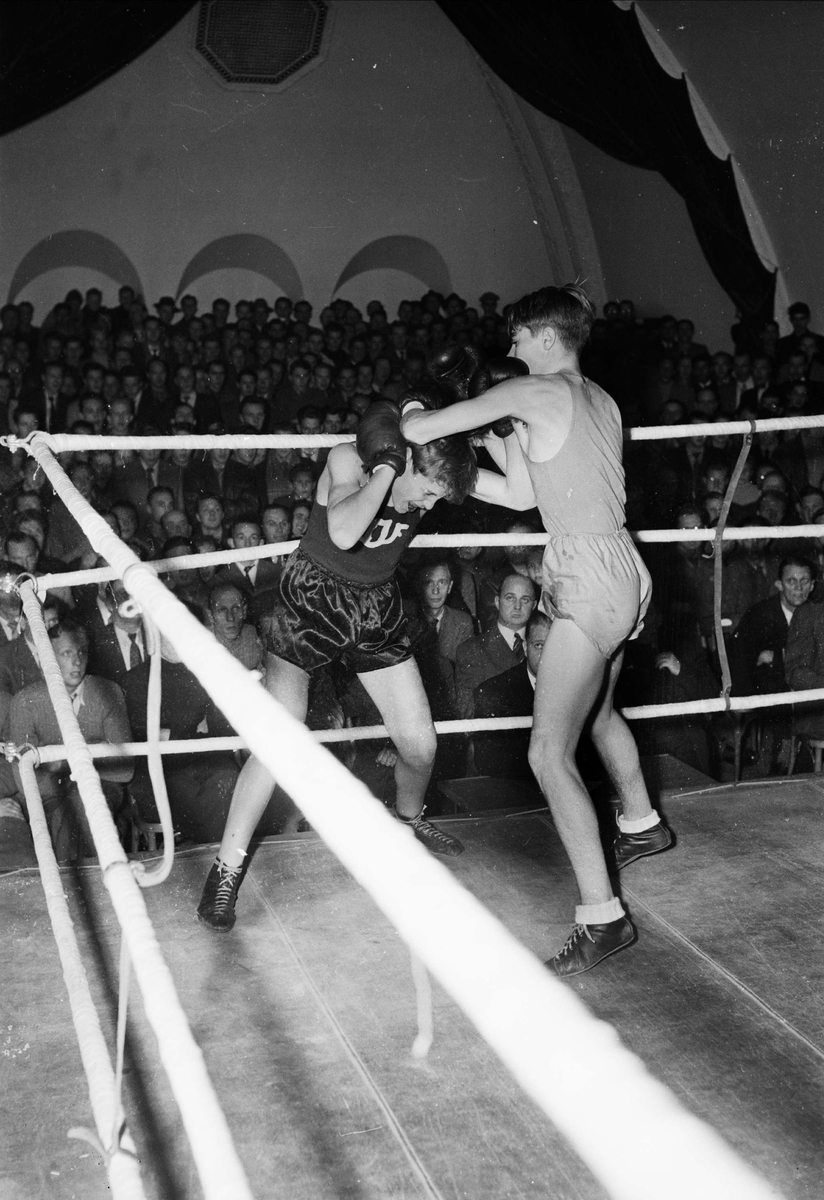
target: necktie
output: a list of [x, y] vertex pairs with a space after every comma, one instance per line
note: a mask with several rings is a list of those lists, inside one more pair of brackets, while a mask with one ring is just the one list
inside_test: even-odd
[[137, 640], [138, 636], [136, 632], [128, 635], [130, 643], [129, 660], [129, 670], [133, 669], [141, 664], [143, 660]]
[[71, 702], [74, 713], [76, 714], [79, 712], [80, 702], [80, 688], [71, 694]]
[[517, 662], [520, 663], [524, 661], [525, 657], [525, 653], [524, 642], [520, 635], [516, 633], [513, 646], [513, 651]]

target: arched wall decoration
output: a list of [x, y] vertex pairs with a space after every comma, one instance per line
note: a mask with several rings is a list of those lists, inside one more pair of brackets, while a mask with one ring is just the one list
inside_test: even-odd
[[447, 264], [437, 249], [429, 242], [420, 238], [402, 235], [394, 235], [381, 238], [369, 243], [354, 255], [341, 273], [333, 289], [333, 294], [337, 293], [346, 283], [358, 275], [373, 269], [394, 269], [410, 274], [429, 288], [446, 295], [452, 291], [451, 277]]
[[253, 271], [267, 278], [292, 299], [303, 298], [303, 286], [298, 271], [288, 254], [278, 245], [262, 235], [244, 233], [224, 236], [206, 245], [191, 260], [183, 272], [176, 293], [176, 299], [196, 280], [213, 271], [224, 269], [245, 269]]
[[9, 287], [8, 302], [12, 303], [25, 287], [35, 279], [51, 270], [66, 267], [84, 267], [109, 277], [121, 286], [128, 285], [138, 294], [142, 295], [142, 286], [139, 275], [134, 265], [122, 249], [107, 237], [89, 230], [66, 230], [47, 236], [26, 253], [15, 271]]

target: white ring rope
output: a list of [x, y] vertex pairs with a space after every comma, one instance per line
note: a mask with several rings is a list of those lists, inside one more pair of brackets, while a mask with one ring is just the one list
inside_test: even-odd
[[[22, 439], [10, 434], [3, 437], [0, 442], [12, 450], [29, 449], [36, 443], [46, 446], [56, 453], [84, 450], [196, 449], [229, 448], [293, 448], [310, 449], [327, 448], [356, 439], [354, 434], [210, 434], [141, 435], [121, 436], [77, 434], [50, 434], [43, 431], [36, 431]], [[791, 429], [808, 430], [824, 426], [824, 415], [809, 415], [797, 417], [760, 418], [747, 420], [624, 428], [625, 440], [646, 441], [745, 434]]]
[[53, 933], [61, 963], [83, 1067], [87, 1079], [90, 1102], [99, 1139], [106, 1156], [106, 1166], [114, 1200], [145, 1200], [134, 1143], [128, 1131], [122, 1132], [116, 1145], [110, 1140], [113, 1125], [119, 1126], [122, 1113], [119, 1103], [112, 1063], [89, 986], [54, 851], [34, 770], [34, 756], [26, 753], [19, 764], [20, 776], [27, 804], [30, 826]]
[[19, 591], [63, 739], [67, 757], [85, 809], [106, 886], [122, 928], [129, 955], [143, 995], [146, 1016], [157, 1038], [159, 1053], [178, 1104], [206, 1199], [221, 1200], [230, 1196], [239, 1200], [253, 1200], [246, 1177], [204, 1064], [202, 1054], [194, 1039], [158, 944], [136, 877], [123, 849], [55, 657], [38, 602], [30, 584], [24, 583]]
[[[286, 556], [298, 547], [299, 540], [293, 539], [285, 542], [200, 554], [183, 555], [173, 558], [147, 561], [142, 564], [160, 574], [167, 574], [184, 569], [191, 569]], [[444, 549], [479, 546], [483, 547], [540, 546], [547, 544], [550, 535], [542, 533], [498, 534], [440, 534], [416, 535], [409, 545], [416, 549]], [[723, 540], [791, 540], [795, 538], [824, 538], [824, 525], [799, 525], [768, 527], [728, 527], [723, 532]], [[41, 596], [50, 588], [78, 586], [121, 578], [116, 570], [110, 567], [45, 574], [35, 578], [37, 590]], [[710, 529], [673, 529], [632, 531], [631, 536], [636, 541], [650, 543], [683, 542], [715, 542], [716, 530]]]
[[[253, 752], [299, 805], [309, 821], [392, 922], [413, 951], [453, 997], [519, 1081], [563, 1133], [616, 1200], [659, 1200], [663, 1190], [671, 1200], [764, 1200], [777, 1194], [721, 1140], [720, 1136], [689, 1114], [621, 1043], [612, 1028], [593, 1019], [572, 990], [554, 978], [402, 827], [336, 759], [318, 747], [311, 733], [287, 713], [142, 564], [76, 490], [44, 444], [35, 439], [28, 448], [46, 472], [54, 488], [99, 554], [103, 554], [211, 696], [219, 695], [226, 718], [241, 731]], [[134, 907], [145, 916], [145, 905], [136, 885], [124, 904], [111, 887], [123, 864], [105, 871], [145, 1000], [176, 1095], [182, 1087], [176, 1062], [166, 1061], [163, 1052], [168, 1025], [182, 1018], [175, 1000], [169, 1013], [141, 965], [133, 929]], [[185, 1124], [202, 1179], [205, 1151], [215, 1141], [210, 1119], [199, 1132]], [[645, 1130], [643, 1154], [626, 1134], [620, 1112], [632, 1111], [636, 1125]]]

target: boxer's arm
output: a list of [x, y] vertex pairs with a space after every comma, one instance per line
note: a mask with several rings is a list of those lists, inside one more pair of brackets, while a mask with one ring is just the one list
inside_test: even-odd
[[491, 425], [502, 418], [514, 417], [530, 424], [545, 405], [546, 381], [539, 376], [525, 376], [499, 383], [474, 399], [458, 402], [436, 411], [413, 408], [403, 413], [401, 431], [405, 439], [416, 444], [423, 444], [441, 438]]
[[483, 469], [479, 469], [477, 483], [471, 494], [480, 500], [519, 511], [525, 511], [536, 506], [536, 499], [521, 449], [516, 436], [511, 435], [503, 443], [496, 439], [505, 449], [504, 467], [506, 474], [502, 475]]
[[327, 505], [327, 518], [330, 540], [341, 549], [351, 549], [373, 522], [384, 502], [396, 477], [395, 471], [386, 466], [376, 469], [365, 482], [362, 462], [353, 445], [345, 444], [335, 447], [330, 453], [326, 466], [329, 476], [329, 491]]

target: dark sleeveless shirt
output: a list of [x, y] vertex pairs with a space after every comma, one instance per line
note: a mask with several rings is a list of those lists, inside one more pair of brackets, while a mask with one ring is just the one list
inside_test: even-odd
[[417, 510], [398, 513], [387, 499], [374, 520], [353, 548], [347, 550], [336, 546], [329, 536], [327, 507], [315, 501], [306, 532], [301, 540], [299, 550], [319, 566], [346, 581], [366, 586], [377, 586], [389, 580], [393, 575], [400, 559], [413, 537], [422, 514]]

